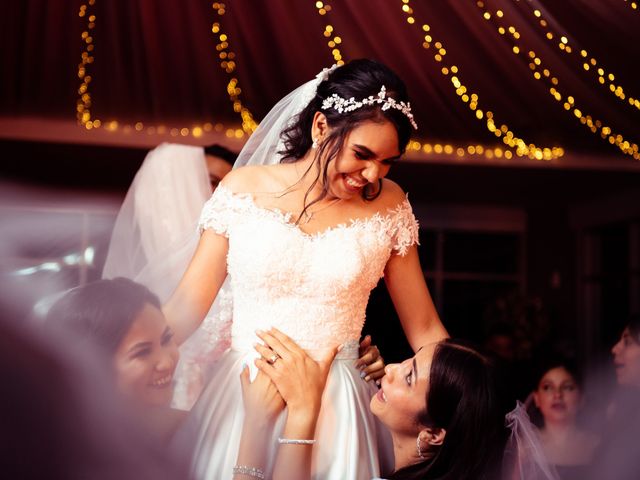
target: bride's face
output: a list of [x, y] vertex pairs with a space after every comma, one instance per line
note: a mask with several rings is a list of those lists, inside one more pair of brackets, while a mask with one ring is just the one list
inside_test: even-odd
[[169, 406], [173, 393], [173, 376], [179, 356], [177, 345], [173, 339], [173, 335], [162, 312], [152, 304], [146, 304], [133, 322], [131, 327], [119, 345], [114, 357], [114, 364], [116, 372], [116, 381], [119, 388], [123, 393], [144, 405]]
[[365, 186], [370, 183], [377, 185], [378, 181], [387, 175], [393, 162], [400, 157], [397, 132], [391, 121], [378, 122], [368, 121], [361, 124], [349, 132], [345, 138], [342, 149], [335, 160], [330, 163], [327, 170], [328, 188], [329, 196], [346, 200], [360, 194]]
[[390, 431], [412, 435], [416, 434], [418, 425], [417, 419], [420, 413], [426, 409], [426, 400], [429, 382], [429, 374], [435, 345], [428, 345], [421, 348], [415, 356], [399, 364], [390, 364], [385, 367], [385, 375], [381, 381], [381, 387], [376, 395], [371, 399], [370, 406], [371, 412], [379, 418], [387, 427]]

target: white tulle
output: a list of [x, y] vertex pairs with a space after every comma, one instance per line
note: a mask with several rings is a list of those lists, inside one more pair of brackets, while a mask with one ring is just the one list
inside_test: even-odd
[[278, 153], [285, 147], [280, 135], [286, 127], [290, 126], [297, 116], [309, 103], [315, 96], [318, 85], [327, 78], [330, 73], [338, 67], [336, 64], [331, 67], [323, 69], [316, 77], [297, 88], [281, 99], [269, 112], [260, 123], [259, 127], [251, 136], [245, 144], [235, 163], [234, 168], [246, 165], [263, 165], [279, 163], [281, 157]]
[[503, 464], [503, 480], [560, 480], [555, 468], [548, 460], [545, 454], [536, 428], [530, 421], [523, 404], [518, 402], [517, 407], [506, 416], [506, 425], [511, 431], [505, 450]]
[[[127, 277], [145, 285], [160, 298], [162, 304], [167, 300], [178, 284], [196, 248], [199, 238], [196, 227], [203, 205], [212, 194], [203, 148], [183, 145], [163, 143], [149, 152], [132, 182], [116, 220], [103, 272], [103, 278]], [[204, 371], [230, 344], [231, 301], [230, 294], [224, 288], [218, 296], [201, 327], [190, 339], [181, 346], [181, 358], [175, 377], [174, 407], [189, 409], [202, 390], [204, 381]]]

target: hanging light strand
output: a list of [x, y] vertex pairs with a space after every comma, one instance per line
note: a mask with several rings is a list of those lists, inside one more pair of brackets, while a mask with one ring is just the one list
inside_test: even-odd
[[230, 77], [227, 87], [227, 93], [231, 102], [232, 102], [234, 111], [240, 115], [242, 123], [242, 133], [249, 135], [255, 131], [258, 125], [249, 109], [242, 103], [241, 96], [242, 91], [237, 77], [233, 75], [237, 66], [235, 52], [231, 51], [229, 45], [229, 36], [223, 32], [220, 20], [226, 12], [226, 7], [224, 3], [220, 2], [214, 2], [212, 7], [218, 17], [218, 21], [215, 21], [212, 26], [212, 33], [217, 36], [218, 41], [216, 48], [220, 62], [220, 66]]
[[512, 53], [528, 63], [529, 69], [534, 79], [545, 82], [548, 88], [548, 93], [554, 100], [563, 105], [564, 110], [576, 117], [579, 122], [595, 134], [599, 132], [601, 137], [617, 147], [624, 153], [631, 156], [636, 160], [640, 159], [638, 151], [638, 145], [625, 139], [621, 134], [615, 132], [601, 121], [584, 112], [578, 105], [574, 96], [562, 93], [559, 88], [559, 81], [549, 68], [544, 67], [542, 59], [532, 49], [525, 55], [520, 42], [521, 35], [513, 25], [502, 24], [504, 20], [504, 13], [501, 9], [491, 13], [484, 5], [484, 1], [477, 1], [476, 5], [482, 12], [482, 17], [495, 26], [499, 33], [511, 46]]
[[559, 27], [552, 28], [550, 24], [555, 22], [549, 19], [549, 16], [544, 14], [544, 9], [539, 4], [535, 4], [530, 0], [529, 3], [532, 13], [536, 18], [536, 24], [540, 26], [545, 33], [545, 38], [556, 46], [563, 52], [569, 55], [579, 55], [582, 66], [584, 71], [593, 74], [597, 79], [599, 85], [606, 86], [608, 91], [620, 100], [640, 111], [640, 99], [627, 94], [621, 84], [614, 83], [616, 76], [602, 66], [598, 60], [585, 49], [574, 48], [572, 45], [578, 43], [569, 39], [568, 34], [559, 31]]
[[638, 2], [634, 1], [624, 0], [626, 4], [630, 6], [633, 10], [638, 11], [639, 11], [639, 7]]
[[100, 127], [101, 120], [93, 120], [91, 113], [92, 101], [89, 87], [92, 80], [90, 73], [90, 66], [94, 61], [93, 51], [95, 47], [93, 41], [92, 31], [95, 27], [96, 17], [91, 8], [95, 5], [95, 0], [88, 0], [87, 3], [81, 5], [78, 14], [81, 19], [86, 19], [86, 24], [81, 36], [83, 44], [83, 50], [81, 56], [81, 60], [78, 66], [77, 76], [81, 82], [78, 89], [78, 98], [76, 102], [76, 115], [78, 124], [89, 130], [95, 127]]
[[[519, 137], [504, 123], [499, 126], [495, 119], [492, 111], [481, 109], [478, 93], [471, 92], [461, 79], [460, 70], [458, 66], [444, 62], [447, 52], [441, 41], [435, 39], [429, 24], [423, 23], [422, 28], [425, 37], [422, 46], [426, 51], [434, 46], [434, 60], [443, 65], [440, 70], [441, 74], [449, 79], [459, 99], [468, 106], [478, 120], [485, 123], [487, 129], [497, 137], [508, 147], [514, 150], [518, 157], [527, 157], [538, 160], [550, 160], [558, 158], [564, 155], [564, 150], [560, 147], [539, 147], [532, 143], [528, 143], [523, 139]], [[410, 4], [410, 0], [402, 0], [402, 9], [406, 16], [407, 23], [412, 25], [416, 23], [413, 10]]]
[[226, 131], [227, 137], [242, 137], [245, 132], [241, 129], [235, 129], [227, 128], [221, 123], [214, 124], [207, 122], [202, 125], [195, 125], [191, 127], [171, 128], [164, 125], [146, 125], [140, 121], [136, 122], [132, 125], [128, 124], [122, 124], [117, 120], [103, 121], [93, 116], [91, 111], [92, 105], [92, 99], [90, 91], [90, 84], [93, 78], [89, 73], [90, 66], [94, 61], [94, 38], [92, 34], [96, 24], [96, 16], [93, 9], [97, 0], [87, 0], [85, 4], [81, 4], [78, 15], [82, 19], [86, 19], [86, 26], [81, 35], [84, 50], [81, 55], [81, 61], [78, 65], [77, 75], [81, 82], [78, 91], [78, 98], [76, 102], [76, 113], [78, 124], [89, 130], [103, 128], [111, 132], [120, 131], [126, 134], [137, 132], [145, 132], [149, 135], [163, 135], [167, 134], [173, 137], [186, 137], [190, 135], [196, 138], [202, 137], [203, 133], [212, 131], [221, 132]]
[[[338, 35], [333, 26], [329, 22], [325, 26], [323, 34], [326, 39], [327, 37], [327, 46], [331, 51], [335, 64], [340, 65], [344, 64], [344, 58], [340, 48], [343, 39]], [[326, 2], [313, 0], [319, 15], [323, 17], [327, 16], [332, 9], [331, 5]]]

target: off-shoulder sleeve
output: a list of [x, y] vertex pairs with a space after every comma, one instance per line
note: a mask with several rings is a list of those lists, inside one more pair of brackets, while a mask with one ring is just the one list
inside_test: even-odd
[[207, 200], [202, 209], [198, 224], [198, 231], [201, 235], [205, 229], [210, 229], [221, 235], [228, 237], [228, 229], [232, 222], [232, 218], [236, 209], [234, 204], [236, 200], [232, 192], [222, 185], [218, 185], [212, 196]]
[[414, 215], [409, 201], [405, 199], [393, 212], [392, 233], [392, 250], [402, 256], [406, 255], [409, 247], [419, 243], [419, 225], [417, 220]]

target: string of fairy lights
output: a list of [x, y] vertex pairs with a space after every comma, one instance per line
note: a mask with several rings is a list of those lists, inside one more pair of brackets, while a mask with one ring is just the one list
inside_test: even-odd
[[[76, 114], [78, 123], [90, 130], [94, 127], [100, 127], [101, 123], [100, 120], [92, 121], [91, 110], [92, 103], [89, 88], [92, 78], [88, 73], [89, 65], [93, 63], [94, 59], [93, 53], [94, 49], [93, 38], [90, 33], [95, 27], [96, 16], [88, 11], [88, 7], [95, 5], [95, 0], [88, 0], [87, 4], [81, 5], [78, 14], [80, 18], [86, 18], [86, 24], [81, 36], [84, 45], [84, 49], [81, 55], [81, 61], [78, 65], [78, 71], [77, 75], [81, 82], [78, 91], [78, 98], [76, 104]], [[96, 121], [98, 125], [94, 125]]]
[[[241, 138], [252, 134], [258, 126], [251, 111], [242, 101], [239, 80], [234, 74], [237, 68], [237, 54], [231, 50], [229, 35], [223, 31], [222, 20], [227, 8], [224, 2], [213, 2], [212, 7], [216, 16], [211, 29], [216, 39], [216, 49], [221, 68], [228, 75], [227, 94], [235, 112], [239, 114], [242, 128], [229, 128], [221, 123], [206, 123], [189, 127], [171, 128], [161, 125], [146, 125], [142, 122], [121, 125], [117, 120], [103, 121], [92, 116], [92, 107], [90, 66], [95, 61], [93, 32], [96, 24], [96, 15], [93, 9], [97, 0], [87, 0], [80, 8], [78, 15], [87, 22], [81, 36], [83, 46], [78, 71], [79, 84], [76, 110], [78, 123], [86, 129], [103, 128], [112, 131], [121, 130], [127, 133], [132, 131], [188, 137], [200, 137], [205, 132], [224, 132], [227, 137]], [[481, 109], [479, 95], [472, 91], [461, 79], [462, 75], [458, 66], [445, 60], [447, 53], [441, 40], [435, 39], [430, 24], [422, 23], [424, 41], [421, 46], [427, 51], [433, 46], [433, 59], [441, 64], [440, 73], [449, 79], [459, 100], [467, 105], [478, 120], [484, 122], [488, 131], [501, 140], [506, 147], [479, 145], [456, 146], [446, 143], [430, 143], [413, 140], [408, 144], [408, 150], [447, 155], [481, 155], [487, 158], [510, 159], [515, 156], [541, 160], [552, 160], [564, 156], [563, 147], [540, 147], [517, 136], [507, 124], [497, 122], [492, 111]], [[528, 61], [531, 72], [535, 79], [547, 82], [549, 94], [593, 133], [599, 133], [601, 137], [635, 159], [640, 159], [637, 144], [629, 141], [600, 120], [586, 114], [577, 106], [574, 96], [562, 93], [559, 88], [559, 80], [548, 68], [544, 68], [542, 59], [532, 49], [525, 55], [521, 55], [520, 34], [513, 25], [508, 25], [501, 9], [491, 13], [484, 5], [483, 0], [475, 2], [485, 20], [493, 22], [501, 36], [511, 42], [513, 54]], [[610, 92], [633, 107], [640, 109], [640, 100], [627, 94], [622, 86], [615, 83], [615, 75], [600, 66], [598, 60], [582, 48], [579, 53], [583, 57], [583, 70], [597, 73], [598, 82], [602, 85], [607, 84]], [[566, 35], [551, 25], [540, 7], [532, 6], [532, 11], [549, 41], [557, 42], [558, 48], [568, 54], [577, 54], [579, 49], [573, 47]], [[327, 21], [322, 32], [336, 64], [344, 64], [344, 56], [341, 47], [343, 41], [332, 24]], [[402, 10], [406, 15], [407, 24], [415, 24], [416, 20], [409, 0], [402, 0]], [[327, 2], [313, 1], [319, 16], [327, 16], [333, 7]], [[632, 8], [637, 9], [636, 2], [628, 2]]]
[[626, 4], [630, 6], [633, 9], [637, 11], [638, 11], [639, 7], [638, 8], [638, 3], [635, 1], [624, 0]]
[[[140, 121], [131, 124], [121, 124], [117, 120], [103, 121], [93, 116], [91, 111], [92, 101], [89, 87], [92, 80], [89, 70], [95, 58], [93, 53], [95, 48], [91, 31], [95, 28], [96, 20], [96, 15], [93, 9], [97, 0], [89, 0], [81, 5], [78, 14], [81, 19], [86, 19], [85, 28], [81, 35], [84, 47], [82, 52], [77, 74], [81, 82], [78, 91], [78, 98], [76, 104], [77, 120], [79, 124], [88, 130], [102, 128], [112, 132], [121, 131], [125, 133], [136, 132], [145, 132], [149, 135], [162, 134], [167, 134], [173, 137], [185, 137], [192, 136], [199, 139], [205, 132], [224, 132], [228, 138], [241, 138], [252, 133], [258, 127], [249, 109], [243, 105], [240, 97], [241, 89], [237, 78], [231, 74], [236, 70], [235, 53], [229, 50], [228, 35], [222, 32], [221, 21], [213, 22], [212, 31], [219, 41], [216, 46], [221, 68], [231, 76], [227, 85], [227, 91], [235, 112], [239, 113], [242, 121], [242, 128], [230, 128], [221, 123], [206, 123], [189, 127], [171, 128], [164, 125], [146, 125]], [[212, 4], [215, 12], [220, 18], [224, 15], [226, 9], [224, 3], [217, 2]]]
[[572, 48], [571, 43], [577, 43], [569, 40], [567, 33], [559, 32], [559, 28], [550, 26], [551, 23], [556, 23], [545, 16], [542, 6], [536, 5], [530, 0], [529, 5], [533, 14], [537, 20], [536, 24], [542, 28], [545, 34], [545, 38], [554, 44], [562, 51], [567, 54], [579, 54], [582, 62], [584, 71], [596, 74], [598, 84], [604, 86], [608, 83], [607, 90], [617, 98], [635, 108], [640, 110], [640, 101], [639, 99], [625, 93], [625, 89], [620, 85], [615, 83], [615, 77], [614, 73], [607, 71], [596, 58], [585, 49]]
[[[511, 149], [515, 150], [515, 155], [519, 157], [527, 157], [538, 160], [551, 160], [556, 159], [564, 155], [564, 150], [560, 147], [539, 147], [532, 143], [527, 143], [524, 139], [517, 136], [505, 122], [498, 125], [492, 111], [480, 109], [480, 100], [478, 94], [470, 90], [461, 79], [460, 69], [457, 65], [444, 62], [447, 52], [441, 40], [435, 39], [430, 25], [424, 22], [421, 27], [424, 34], [424, 41], [421, 46], [428, 51], [433, 45], [435, 53], [433, 55], [434, 60], [443, 65], [440, 70], [441, 74], [449, 79], [455, 90], [457, 97], [473, 111], [477, 120], [485, 122], [487, 130], [502, 140], [505, 145]], [[417, 23], [409, 0], [402, 0], [402, 10], [405, 14], [407, 23], [412, 25]]]
[[[485, 6], [484, 2], [480, 0], [475, 3], [480, 10], [484, 19], [494, 25], [499, 33], [511, 46], [512, 53], [527, 62], [531, 73], [536, 80], [547, 83], [548, 93], [555, 101], [562, 103], [564, 110], [577, 118], [579, 122], [595, 134], [599, 132], [601, 137], [617, 147], [624, 153], [639, 161], [638, 145], [625, 139], [623, 135], [614, 131], [611, 127], [605, 124], [600, 119], [595, 119], [581, 108], [573, 95], [561, 92], [558, 79], [549, 68], [545, 68], [541, 57], [534, 50], [529, 50], [525, 56], [521, 40], [521, 35], [513, 25], [509, 25], [502, 10], [490, 11]], [[565, 49], [569, 47], [567, 37], [562, 37], [559, 42], [565, 45]], [[592, 58], [593, 62], [589, 61], [595, 66], [597, 62]]]
[[[482, 145], [472, 145], [458, 146], [447, 143], [431, 143], [413, 139], [409, 143], [406, 150], [429, 154], [446, 155], [457, 155], [458, 157], [475, 156], [482, 156], [488, 159], [500, 159], [502, 158], [511, 159], [513, 155], [510, 150], [506, 150], [501, 147], [489, 147]], [[342, 42], [342, 38], [336, 34], [334, 26], [327, 22], [324, 28], [323, 36], [331, 39], [326, 43], [330, 49], [335, 63], [339, 65], [344, 64], [344, 58], [339, 46]], [[325, 16], [333, 9], [328, 3], [320, 1], [315, 1], [315, 6], [320, 16]]]
[[[327, 45], [331, 51], [335, 65], [344, 65], [344, 60], [343, 55], [340, 49], [340, 44], [342, 43], [342, 39], [335, 30], [334, 26], [329, 23], [324, 26], [323, 37], [328, 38]], [[331, 5], [326, 2], [319, 1], [315, 1], [315, 6], [320, 16], [326, 16], [332, 9]]]
[[220, 60], [220, 66], [225, 72], [231, 76], [227, 85], [227, 92], [232, 103], [234, 111], [240, 114], [242, 123], [242, 135], [237, 133], [236, 136], [241, 139], [244, 134], [249, 135], [255, 131], [258, 125], [249, 109], [241, 102], [241, 94], [242, 90], [239, 85], [239, 79], [232, 75], [236, 69], [236, 54], [229, 49], [229, 38], [227, 34], [222, 31], [221, 20], [226, 12], [226, 7], [224, 3], [220, 2], [214, 2], [212, 7], [216, 14], [221, 19], [218, 21], [214, 22], [212, 26], [212, 33], [218, 36], [219, 43], [215, 46]]

